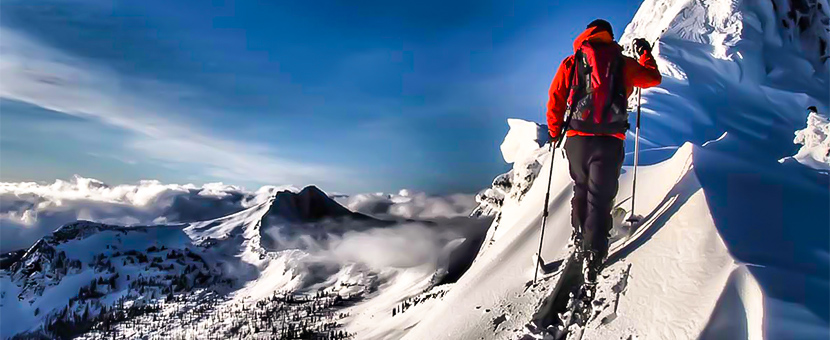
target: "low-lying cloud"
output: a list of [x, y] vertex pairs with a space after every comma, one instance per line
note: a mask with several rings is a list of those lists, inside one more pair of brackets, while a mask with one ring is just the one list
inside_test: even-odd
[[236, 186], [213, 183], [197, 186], [193, 185], [165, 184], [151, 180], [132, 185], [111, 186], [94, 179], [76, 176], [70, 181], [57, 180], [51, 184], [42, 184], [30, 182], [14, 183], [0, 183], [0, 253], [27, 247], [37, 240], [64, 224], [80, 219], [122, 225], [175, 223], [207, 220], [224, 216], [263, 202], [279, 190], [298, 190], [292, 187], [265, 186], [254, 192]]
[[[27, 247], [64, 224], [80, 219], [119, 225], [141, 225], [203, 221], [225, 216], [266, 201], [278, 191], [285, 190], [297, 192], [298, 188], [287, 186], [264, 186], [253, 192], [241, 187], [219, 183], [211, 183], [200, 186], [189, 184], [166, 184], [153, 180], [147, 180], [134, 184], [112, 186], [95, 179], [76, 176], [68, 181], [58, 180], [50, 184], [29, 182], [11, 183], [0, 182], [0, 253]], [[421, 193], [412, 193], [405, 190], [396, 195], [377, 193], [335, 197], [337, 201], [352, 210], [383, 218], [403, 218], [419, 220], [467, 216], [476, 204], [473, 195], [432, 196]], [[344, 236], [345, 247], [349, 247], [349, 238]]]
[[472, 211], [478, 204], [475, 200], [475, 195], [465, 194], [455, 194], [444, 196], [433, 196], [422, 193], [401, 190], [397, 195], [380, 193], [364, 194], [334, 198], [341, 204], [354, 211], [382, 218], [387, 217], [394, 217], [421, 220], [427, 219], [469, 216]]
[[340, 237], [332, 237], [327, 250], [318, 254], [328, 257], [333, 261], [344, 263], [362, 263], [373, 269], [400, 268], [408, 268], [430, 263], [436, 263], [443, 247], [450, 241], [461, 236], [442, 228], [431, 228], [419, 223], [406, 223], [387, 228], [379, 228], [356, 232], [349, 232]]
[[[386, 283], [390, 280], [395, 280], [397, 274], [404, 270], [415, 276], [429, 277], [437, 283], [452, 282], [464, 272], [474, 258], [492, 220], [488, 218], [480, 219], [466, 218], [439, 219], [436, 223], [406, 222], [391, 226], [378, 226], [366, 229], [349, 231], [343, 234], [331, 233], [321, 238], [299, 236], [288, 249], [280, 252], [284, 255], [289, 266], [295, 270], [292, 275], [301, 275], [301, 284], [293, 289], [305, 290], [326, 289], [332, 287], [337, 291], [343, 289], [338, 282], [368, 286]], [[296, 250], [305, 255], [291, 259]]]

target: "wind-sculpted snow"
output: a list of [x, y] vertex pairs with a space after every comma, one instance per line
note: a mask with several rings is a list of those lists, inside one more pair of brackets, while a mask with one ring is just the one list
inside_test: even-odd
[[[830, 316], [826, 303], [815, 303], [828, 300], [827, 284], [830, 278], [827, 261], [830, 221], [826, 212], [830, 195], [827, 174], [818, 173], [796, 162], [780, 164], [776, 160], [795, 154], [799, 146], [792, 143], [796, 132], [796, 143], [804, 143], [798, 154], [805, 165], [812, 154], [821, 155], [820, 122], [805, 115], [807, 106], [817, 106], [819, 112], [826, 112], [830, 103], [828, 84], [830, 21], [827, 1], [730, 1], [716, 0], [691, 2], [655, 0], [645, 2], [621, 39], [625, 42], [641, 35], [652, 41], [659, 37], [655, 49], [664, 80], [660, 87], [643, 91], [642, 136], [646, 149], [676, 145], [686, 141], [705, 146], [705, 151], [695, 153], [694, 165], [716, 227], [725, 244], [738, 263], [746, 265], [747, 271], [763, 293], [760, 301], [749, 305], [762, 306], [762, 311], [746, 307], [742, 313], [747, 317], [760, 317], [764, 321], [745, 324], [743, 335], [727, 332], [729, 338], [752, 338], [750, 334], [761, 334], [770, 339], [825, 339]], [[724, 323], [713, 315], [708, 330]], [[705, 143], [719, 137], [717, 142]]]
[[[736, 156], [779, 159], [796, 153], [792, 142], [792, 132], [803, 127], [806, 120], [805, 108], [816, 105], [820, 112], [826, 112], [829, 104], [827, 47], [829, 21], [827, 1], [764, 1], [712, 0], [693, 2], [657, 0], [644, 2], [620, 40], [625, 45], [636, 37], [644, 37], [655, 44], [655, 54], [664, 79], [661, 86], [643, 91], [642, 141], [646, 149], [678, 146], [687, 141], [700, 145], [727, 132], [731, 138], [741, 140], [741, 150], [736, 150]], [[661, 151], [659, 157], [651, 157], [654, 152], [646, 151], [647, 165], [665, 159], [669, 155]], [[632, 150], [633, 135], [629, 134], [626, 150]]]
[[[807, 126], [803, 129], [795, 132], [794, 143], [802, 145], [798, 152], [791, 158], [800, 163], [815, 169], [822, 170], [830, 170], [830, 120], [815, 113], [810, 113], [807, 119]], [[783, 162], [790, 158], [789, 157], [781, 160]]]
[[548, 155], [543, 147], [550, 138], [548, 134], [547, 126], [517, 119], [508, 119], [509, 131], [500, 147], [505, 162], [514, 164], [510, 171], [495, 178], [491, 187], [479, 193], [475, 198], [479, 205], [472, 213], [476, 216], [496, 216], [506, 197], [519, 200], [528, 191], [534, 180], [538, 175], [543, 161], [542, 156]]

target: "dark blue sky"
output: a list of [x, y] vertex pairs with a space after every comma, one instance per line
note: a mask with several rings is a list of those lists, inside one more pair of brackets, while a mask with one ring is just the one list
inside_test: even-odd
[[560, 60], [571, 53], [571, 40], [598, 16], [610, 20], [619, 36], [639, 5], [639, 1], [597, 1], [589, 3], [545, 1], [415, 1], [404, 3], [391, 1], [163, 1], [27, 1], [0, 2], [0, 18], [3, 78], [0, 90], [0, 173], [3, 181], [49, 181], [78, 174], [115, 184], [143, 179], [200, 183], [218, 181], [254, 188], [264, 184], [317, 184], [328, 190], [349, 192], [386, 191], [409, 188], [435, 193], [473, 192], [487, 186], [494, 176], [508, 169], [497, 149], [507, 129], [506, 118], [515, 117], [542, 122], [547, 87]]

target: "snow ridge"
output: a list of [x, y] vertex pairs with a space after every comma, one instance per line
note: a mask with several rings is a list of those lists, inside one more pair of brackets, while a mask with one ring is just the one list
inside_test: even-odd
[[[801, 155], [824, 156], [824, 120], [807, 117], [803, 110], [812, 104], [826, 113], [830, 102], [827, 92], [830, 20], [826, 1], [704, 0], [695, 1], [645, 0], [620, 40], [624, 46], [639, 36], [655, 43], [654, 50], [664, 81], [660, 86], [643, 91], [642, 149], [637, 204], [633, 213], [646, 217], [627, 244], [616, 250], [606, 270], [610, 280], [599, 283], [601, 313], [605, 313], [617, 297], [612, 293], [615, 275], [631, 263], [631, 279], [614, 322], [608, 324], [588, 323], [583, 339], [697, 339], [825, 339], [830, 321], [830, 312], [824, 303], [828, 297], [830, 238], [826, 207], [830, 202], [830, 182], [826, 172], [816, 172], [795, 162], [780, 164], [776, 160], [796, 152], [791, 135], [798, 129], [796, 143], [803, 144]], [[492, 188], [480, 193], [478, 213], [496, 216], [484, 246], [470, 269], [413, 329], [402, 333], [405, 339], [547, 339], [555, 327], [535, 318], [549, 313], [546, 302], [559, 279], [557, 269], [567, 251], [571, 191], [566, 159], [559, 153], [552, 155], [538, 144], [524, 163], [511, 153], [522, 148], [502, 148], [506, 161], [514, 163], [513, 172], [497, 177]], [[553, 165], [550, 213], [541, 255], [553, 272], [535, 284], [530, 283], [538, 241], [546, 181], [534, 181], [535, 175], [548, 172]], [[519, 145], [511, 135], [522, 137], [527, 146], [537, 141], [530, 122], [513, 123], [504, 144]], [[626, 202], [632, 190], [631, 152], [623, 169], [617, 202]], [[512, 175], [535, 161], [542, 166], [531, 176], [519, 179]], [[626, 150], [633, 150], [633, 134], [628, 135]], [[514, 187], [528, 187], [527, 191], [512, 192]], [[796, 288], [787, 282], [805, 282]]]

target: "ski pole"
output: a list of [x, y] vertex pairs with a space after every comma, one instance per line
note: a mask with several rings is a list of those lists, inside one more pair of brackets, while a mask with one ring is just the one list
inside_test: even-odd
[[638, 88], [637, 109], [636, 123], [635, 134], [635, 144], [634, 165], [632, 187], [631, 210], [630, 218], [626, 221], [633, 223], [638, 221], [634, 214], [635, 203], [636, 187], [636, 181], [638, 164], [639, 156], [639, 146], [640, 140], [639, 136], [640, 130], [641, 104], [641, 94], [642, 88]]
[[549, 179], [548, 181], [544, 204], [539, 247], [536, 260], [536, 266], [534, 274], [533, 283], [536, 281], [538, 274], [544, 237], [546, 222], [549, 212], [549, 206], [550, 190], [552, 181], [553, 167], [555, 159], [555, 152], [565, 137], [565, 133], [570, 122], [570, 115], [563, 124], [563, 126], [559, 138], [555, 143], [551, 142], [549, 147], [549, 151], [551, 154], [551, 158], [549, 174]]
[[[638, 95], [637, 100], [637, 108], [635, 140], [634, 170], [633, 177], [632, 186], [631, 209], [631, 213], [626, 222], [636, 223], [639, 219], [635, 217], [634, 211], [635, 205], [636, 183], [637, 172], [639, 157], [640, 131], [641, 109], [641, 96], [642, 88], [637, 87], [637, 91]], [[649, 46], [653, 46], [658, 43], [661, 36], [658, 36], [653, 43], [649, 44]]]

